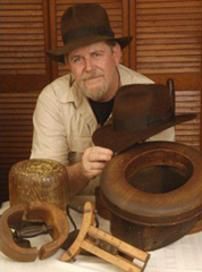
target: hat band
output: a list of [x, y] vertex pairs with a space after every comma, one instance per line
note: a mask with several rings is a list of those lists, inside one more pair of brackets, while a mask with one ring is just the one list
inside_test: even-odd
[[148, 128], [148, 120], [144, 118], [139, 118], [135, 120], [134, 119], [132, 120], [113, 120], [115, 121], [114, 124], [114, 129], [117, 130], [131, 131], [142, 130], [146, 128], [147, 126]]
[[89, 27], [81, 28], [66, 32], [67, 33], [63, 33], [63, 40], [64, 44], [68, 43], [73, 40], [77, 40], [83, 38], [87, 39], [87, 37], [98, 36], [108, 37], [113, 39], [114, 38], [114, 34], [111, 30], [111, 29], [104, 27], [106, 26], [101, 26], [99, 27]]
[[146, 129], [152, 126], [156, 126], [161, 125], [172, 120], [172, 116], [169, 114], [170, 115], [159, 118], [154, 117], [150, 116], [149, 117], [141, 118], [131, 120], [116, 120], [114, 124], [114, 129], [117, 130], [133, 131], [133, 132]]

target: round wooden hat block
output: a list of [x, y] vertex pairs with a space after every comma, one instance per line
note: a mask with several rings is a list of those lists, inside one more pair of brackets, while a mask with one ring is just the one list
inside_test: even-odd
[[189, 233], [201, 216], [202, 212], [202, 158], [200, 153], [192, 148], [179, 143], [167, 142], [150, 142], [141, 144], [126, 152], [114, 157], [108, 164], [104, 171], [101, 181], [101, 194], [106, 207], [110, 210], [111, 230], [112, 234], [136, 246], [145, 250], [150, 250], [162, 247], [171, 243]]
[[13, 165], [9, 173], [9, 198], [11, 206], [16, 204], [23, 203], [29, 203], [35, 201], [44, 201], [55, 205], [64, 210], [65, 210], [69, 202], [68, 174], [65, 166], [56, 161], [52, 160], [44, 159], [31, 159], [18, 162]]

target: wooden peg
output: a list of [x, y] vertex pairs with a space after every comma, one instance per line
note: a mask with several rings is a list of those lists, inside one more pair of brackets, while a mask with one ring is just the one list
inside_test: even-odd
[[[91, 202], [86, 202], [84, 206], [84, 214], [79, 234], [69, 249], [62, 254], [59, 259], [62, 261], [69, 261], [74, 260], [76, 255], [79, 254], [81, 249], [85, 250], [124, 270], [130, 272], [138, 272], [143, 271], [145, 267], [150, 255], [146, 252], [132, 246], [102, 230], [99, 229], [94, 226], [94, 210], [93, 206]], [[117, 249], [115, 254], [103, 249], [100, 245], [102, 241], [103, 242]]]

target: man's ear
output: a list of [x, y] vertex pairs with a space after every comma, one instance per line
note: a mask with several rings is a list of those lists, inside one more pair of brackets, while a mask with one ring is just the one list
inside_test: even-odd
[[117, 42], [113, 47], [112, 49], [114, 57], [116, 64], [117, 65], [121, 62], [122, 56], [122, 50], [119, 44]]

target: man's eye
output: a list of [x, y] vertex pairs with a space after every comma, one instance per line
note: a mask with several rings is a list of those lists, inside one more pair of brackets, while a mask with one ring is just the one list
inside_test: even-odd
[[81, 60], [81, 58], [73, 58], [72, 61], [74, 63], [79, 63]]
[[99, 52], [94, 52], [93, 55], [95, 57], [100, 57], [102, 54]]

